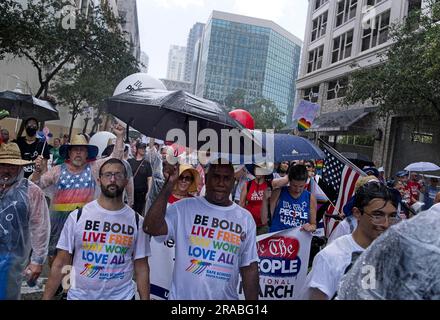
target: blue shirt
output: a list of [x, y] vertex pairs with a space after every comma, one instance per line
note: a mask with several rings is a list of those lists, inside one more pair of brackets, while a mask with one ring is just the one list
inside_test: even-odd
[[280, 194], [277, 206], [276, 206], [270, 229], [270, 232], [273, 232], [295, 227], [299, 227], [310, 222], [310, 192], [304, 190], [300, 197], [295, 199], [290, 194], [287, 187], [283, 187]]

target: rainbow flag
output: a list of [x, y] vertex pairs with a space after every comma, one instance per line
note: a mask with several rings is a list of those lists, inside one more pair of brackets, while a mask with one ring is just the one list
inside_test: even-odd
[[302, 118], [298, 120], [298, 130], [304, 132], [302, 131], [307, 131], [311, 126], [311, 122], [305, 119], [306, 118]]

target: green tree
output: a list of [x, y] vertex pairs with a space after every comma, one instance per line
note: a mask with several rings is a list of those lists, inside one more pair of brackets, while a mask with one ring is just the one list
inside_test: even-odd
[[393, 43], [389, 49], [380, 56], [381, 64], [368, 68], [361, 68], [353, 72], [350, 77], [350, 85], [343, 103], [349, 105], [360, 101], [364, 102], [371, 99], [372, 103], [379, 106], [379, 115], [392, 114], [410, 116], [415, 120], [422, 116], [436, 119], [440, 119], [440, 23], [440, 2], [431, 1], [428, 6], [430, 14], [423, 14], [419, 11], [412, 14], [403, 22], [393, 26], [390, 35]]
[[71, 115], [69, 131], [69, 137], [73, 136], [72, 135], [73, 124], [78, 116], [83, 114], [87, 105], [86, 100], [87, 92], [93, 85], [93, 80], [86, 74], [78, 73], [77, 69], [70, 70], [62, 70], [58, 76], [60, 81], [58, 81], [53, 85], [53, 89], [58, 99], [63, 105], [68, 106], [70, 115]]
[[[104, 63], [96, 64], [97, 62], [83, 61], [71, 69], [66, 69], [59, 73], [53, 86], [54, 92], [62, 103], [69, 107], [69, 112], [71, 115], [71, 120], [69, 132], [70, 137], [75, 119], [84, 112], [86, 107], [91, 107], [98, 111], [98, 115], [94, 119], [95, 124], [92, 129], [92, 132], [96, 127], [103, 112], [102, 104], [105, 98], [112, 96], [114, 89], [121, 80], [127, 76], [138, 71], [137, 67], [131, 64], [131, 56], [124, 54], [120, 54], [118, 59], [111, 64]], [[87, 130], [87, 125], [84, 126], [83, 133]]]
[[247, 109], [247, 107], [245, 104], [246, 95], [246, 91], [243, 89], [237, 89], [231, 94], [227, 96], [224, 100], [224, 104], [226, 108], [227, 112], [235, 109]]
[[[15, 0], [3, 0], [0, 4], [0, 59], [4, 59], [7, 54], [17, 57], [26, 57], [37, 70], [40, 86], [36, 94], [37, 98], [42, 94], [47, 95], [50, 83], [62, 69], [86, 60], [90, 65], [97, 64], [112, 65], [119, 60], [121, 54], [126, 55], [129, 51], [129, 43], [123, 38], [123, 33], [118, 26], [121, 21], [115, 17], [107, 6], [105, 1], [101, 1], [101, 6], [94, 7], [86, 16], [81, 10], [70, 5], [68, 1], [50, 0], [30, 0], [24, 5]], [[132, 60], [127, 63], [131, 66], [137, 65], [133, 56]]]
[[255, 123], [255, 128], [262, 129], [262, 130], [269, 129], [275, 129], [275, 131], [282, 129], [285, 125], [283, 121], [284, 113], [279, 110], [273, 101], [264, 98], [260, 98], [248, 107], [248, 111], [250, 112], [254, 119]]

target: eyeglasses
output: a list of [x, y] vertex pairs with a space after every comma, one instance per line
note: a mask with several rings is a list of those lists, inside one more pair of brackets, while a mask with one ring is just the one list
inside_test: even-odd
[[101, 177], [103, 177], [108, 180], [110, 180], [113, 176], [115, 179], [116, 180], [122, 180], [126, 177], [124, 173], [118, 172], [114, 173], [110, 172], [106, 172], [101, 174]]
[[389, 224], [391, 225], [396, 223], [400, 221], [400, 217], [396, 214], [391, 216], [383, 215], [384, 214], [365, 213], [364, 211], [364, 214], [369, 216], [370, 217], [373, 224], [376, 225], [383, 225], [388, 219]]
[[191, 182], [193, 181], [193, 177], [191, 176], [180, 176], [179, 179], [181, 181], [186, 181]]

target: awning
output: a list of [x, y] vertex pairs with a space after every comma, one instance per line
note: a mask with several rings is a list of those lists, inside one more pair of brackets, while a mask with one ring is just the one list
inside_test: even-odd
[[316, 118], [308, 132], [340, 132], [349, 131], [350, 127], [365, 117], [369, 114], [377, 110], [377, 107], [369, 107], [365, 108], [361, 108], [335, 112], [325, 113], [320, 115]]

